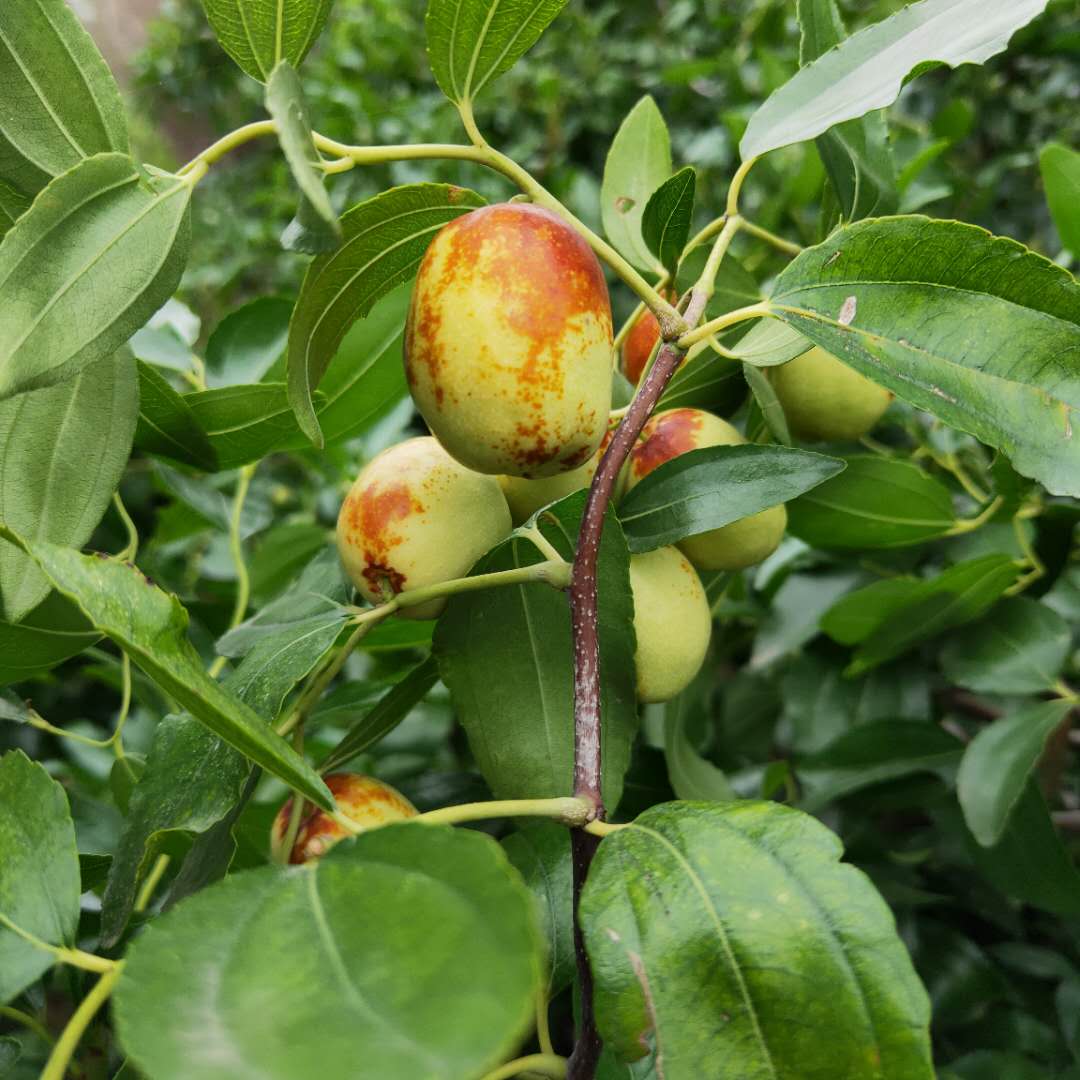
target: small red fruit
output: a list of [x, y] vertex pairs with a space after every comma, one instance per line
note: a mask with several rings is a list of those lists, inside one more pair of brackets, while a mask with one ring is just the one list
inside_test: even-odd
[[[391, 786], [371, 777], [357, 774], [339, 773], [325, 777], [326, 784], [333, 795], [341, 813], [363, 829], [375, 828], [416, 816], [418, 812], [411, 803]], [[301, 864], [320, 857], [336, 843], [352, 834], [325, 812], [309, 803], [305, 808], [288, 860], [290, 864]], [[276, 815], [271, 832], [271, 852], [280, 861], [294, 802], [290, 796]]]

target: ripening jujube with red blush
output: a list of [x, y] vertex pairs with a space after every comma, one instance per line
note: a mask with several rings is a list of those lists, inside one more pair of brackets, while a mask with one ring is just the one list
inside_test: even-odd
[[621, 370], [631, 384], [637, 385], [654, 349], [662, 337], [659, 322], [654, 314], [649, 310], [645, 310], [634, 323], [624, 340], [621, 349]]
[[581, 467], [593, 456], [606, 430], [611, 394], [612, 321], [609, 296], [602, 269], [586, 241], [556, 214], [532, 204], [498, 204], [473, 211], [445, 225], [430, 244], [417, 275], [406, 331], [405, 368], [413, 398], [432, 432], [454, 458], [478, 472], [531, 478], [546, 477]]
[[[373, 604], [385, 603], [401, 592], [422, 588], [465, 576], [476, 561], [511, 532], [510, 513], [496, 478], [471, 471], [452, 458], [433, 437], [421, 437], [404, 441], [380, 453], [360, 472], [341, 507], [337, 527], [337, 543], [344, 568], [361, 594]], [[446, 604], [443, 598], [404, 608], [402, 615], [420, 619], [435, 618]]]
[[[341, 773], [325, 776], [325, 782], [334, 798], [339, 812], [362, 829], [371, 829], [416, 816], [418, 811], [409, 801], [391, 786], [374, 778], [358, 774]], [[287, 860], [291, 864], [301, 864], [320, 857], [332, 846], [352, 833], [323, 810], [309, 803], [303, 809], [296, 835]], [[277, 861], [286, 861], [282, 857], [294, 804], [291, 796], [280, 809], [274, 820], [271, 831], [271, 852]]]
[[[679, 408], [658, 413], [648, 421], [628, 459], [626, 474], [627, 491], [632, 490], [645, 476], [664, 463], [684, 453], [707, 447], [744, 444], [747, 440], [728, 422], [703, 410], [691, 408]], [[781, 504], [741, 519], [723, 527], [685, 538], [678, 545], [696, 567], [711, 571], [744, 569], [766, 559], [779, 545], [787, 525], [786, 508]]]

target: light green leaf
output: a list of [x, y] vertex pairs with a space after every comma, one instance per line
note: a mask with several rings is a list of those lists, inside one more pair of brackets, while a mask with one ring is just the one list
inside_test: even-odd
[[771, 367], [786, 363], [810, 350], [814, 345], [791, 327], [777, 320], [761, 319], [756, 322], [747, 334], [736, 343], [727, 347], [738, 359], [755, 367]]
[[1075, 437], [1072, 412], [1080, 403], [1080, 285], [1067, 272], [1011, 240], [995, 237], [971, 225], [912, 216], [869, 220], [835, 231], [827, 241], [802, 253], [778, 276], [771, 302], [781, 318], [854, 369], [894, 391], [901, 398], [1003, 452], [1021, 474], [1035, 478], [1054, 494], [1080, 495], [1080, 438]]
[[[894, 212], [898, 201], [896, 169], [888, 143], [888, 131], [883, 113], [870, 113], [832, 128], [817, 139], [817, 147], [833, 186], [843, 218], [850, 221], [874, 215]], [[821, 57], [847, 37], [846, 30], [834, 0], [798, 0], [797, 13], [801, 29], [800, 64], [805, 65]]]
[[806, 66], [770, 96], [751, 119], [739, 147], [744, 161], [784, 146], [814, 138], [841, 123], [858, 118], [874, 110], [886, 108], [895, 101], [908, 75], [924, 65], [940, 63], [954, 67], [964, 63], [981, 63], [1005, 49], [1012, 35], [1046, 9], [1047, 0], [921, 0], [858, 32]]
[[450, 221], [484, 204], [481, 197], [466, 189], [444, 184], [415, 184], [392, 189], [350, 209], [342, 217], [343, 241], [337, 251], [314, 259], [307, 272], [290, 324], [287, 377], [289, 398], [302, 430], [316, 446], [323, 446], [323, 436], [311, 397], [351, 325], [368, 313], [377, 300], [414, 275], [434, 235]]
[[[151, 679], [222, 739], [318, 805], [331, 808], [333, 799], [313, 769], [250, 708], [231, 696], [205, 674], [201, 661], [186, 635], [189, 616], [176, 597], [155, 587], [136, 567], [108, 558], [90, 556], [45, 542], [22, 543], [58, 591], [76, 603], [98, 630], [112, 638]], [[4, 528], [1, 534], [14, 543], [20, 540]]]
[[279, 141], [293, 176], [304, 198], [321, 221], [325, 230], [335, 237], [341, 237], [341, 227], [326, 190], [322, 174], [318, 168], [321, 158], [314, 144], [308, 111], [301, 84], [294, 67], [286, 60], [281, 60], [273, 70], [266, 87], [265, 99], [267, 110], [276, 123]]
[[789, 504], [789, 531], [810, 545], [818, 548], [846, 550], [895, 548], [921, 543], [946, 535], [956, 522], [951, 494], [945, 486], [910, 462], [873, 455], [858, 455], [847, 459], [847, 468], [838, 476]]
[[114, 1001], [120, 1041], [139, 1067], [158, 1080], [235, 1080], [239, 1074], [282, 1080], [319, 1075], [355, 1075], [357, 1070], [381, 1080], [452, 1080], [481, 1076], [512, 1055], [529, 1028], [539, 976], [536, 923], [532, 900], [494, 840], [476, 831], [397, 824], [342, 842], [316, 864], [286, 872], [270, 867], [234, 875], [190, 898], [152, 924], [130, 950]]
[[1071, 651], [1072, 635], [1068, 623], [1050, 607], [1026, 597], [1014, 597], [1001, 600], [984, 620], [968, 628], [962, 636], [949, 640], [940, 654], [941, 667], [947, 678], [976, 692], [1008, 694], [1035, 694], [1050, 690], [1059, 677]]
[[641, 269], [657, 271], [659, 266], [642, 235], [643, 216], [650, 196], [670, 177], [672, 170], [670, 136], [665, 122], [652, 96], [645, 95], [634, 107], [620, 126], [607, 155], [601, 190], [601, 206], [604, 231], [615, 248], [626, 258]]
[[[53, 946], [73, 946], [79, 918], [80, 872], [73, 825], [65, 791], [39, 764], [32, 762], [20, 751], [12, 751], [0, 757], [0, 917]], [[0, 1004], [15, 998], [53, 965], [55, 958], [0, 924]]]
[[1050, 737], [1062, 724], [1072, 707], [1068, 701], [1054, 700], [1032, 705], [1009, 717], [996, 720], [980, 731], [965, 750], [957, 778], [957, 795], [968, 826], [978, 842], [985, 847], [992, 847], [1001, 839], [1013, 810], [1021, 797]]
[[186, 259], [189, 241], [188, 204], [192, 185], [178, 177], [142, 175], [131, 159], [121, 154], [103, 154], [87, 159], [52, 181], [0, 243], [0, 398], [54, 384], [115, 353], [175, 291]]
[[601, 1035], [623, 1061], [640, 1059], [653, 1049], [666, 1077], [720, 1080], [772, 1080], [783, 1075], [808, 1080], [877, 1080], [884, 1076], [932, 1080], [929, 1001], [896, 930], [892, 913], [861, 871], [840, 861], [841, 841], [813, 818], [774, 803], [741, 802], [732, 804], [672, 803], [655, 807], [601, 843], [582, 895], [580, 917], [594, 976], [597, 1019]]
[[24, 196], [32, 197], [53, 178], [72, 168], [85, 158], [108, 151], [128, 152], [126, 115], [117, 86], [103, 58], [65, 0], [5, 0], [0, 15], [0, 84], [3, 88], [4, 107], [0, 113], [0, 174]]
[[246, 73], [261, 82], [266, 82], [277, 64], [284, 60], [298, 67], [314, 43], [327, 20], [333, 0], [209, 0], [202, 0], [206, 15], [223, 49]]
[[204, 430], [193, 413], [187, 398], [175, 391], [166, 378], [151, 365], [139, 360], [138, 365], [139, 405], [138, 424], [135, 433], [135, 445], [144, 452], [192, 466], [203, 471], [213, 471], [218, 467], [217, 458]]
[[650, 250], [671, 276], [675, 274], [690, 234], [694, 209], [696, 186], [696, 170], [687, 165], [664, 183], [650, 197], [642, 216], [642, 234]]
[[[86, 543], [107, 509], [129, 458], [139, 407], [138, 383], [132, 354], [126, 348], [56, 385], [0, 401], [0, 521], [26, 538], [77, 547]], [[18, 622], [45, 598], [51, 586], [31, 558], [12, 545], [0, 541], [0, 611], [9, 622]]]
[[[565, 596], [545, 584], [526, 584], [452, 596], [436, 627], [434, 651], [477, 762], [496, 798], [541, 798], [563, 796], [573, 788], [573, 678], [570, 618]], [[601, 688], [603, 785], [605, 804], [611, 809], [617, 807], [638, 724], [635, 691], [633, 612], [629, 581], [629, 559], [622, 531], [610, 512], [603, 531], [599, 556], [599, 620], [602, 684]], [[551, 506], [539, 517], [539, 527], [565, 558], [571, 558], [586, 494], [581, 491]], [[477, 564], [475, 574], [503, 570], [536, 563], [542, 558], [529, 540], [514, 536]]]
[[51, 593], [43, 603], [18, 624], [0, 621], [0, 686], [20, 682], [39, 674], [82, 652], [97, 642], [101, 636], [75, 607], [55, 593]]
[[1080, 260], [1080, 153], [1058, 143], [1051, 143], [1042, 148], [1039, 160], [1048, 203], [1063, 246]]
[[793, 441], [783, 407], [773, 386], [762, 369], [750, 364], [744, 364], [743, 375], [752, 392], [752, 408], [748, 416], [746, 425], [747, 437], [753, 442], [776, 442], [785, 447], [791, 447]]
[[511, 68], [522, 55], [530, 49], [566, 5], [567, 0], [429, 0], [425, 21], [429, 61], [439, 86], [450, 100], [458, 104], [470, 102], [494, 79]]
[[267, 377], [275, 364], [284, 357], [293, 303], [283, 297], [268, 296], [259, 298], [232, 311], [218, 323], [207, 342], [205, 360], [207, 383], [212, 388], [240, 384], [255, 383]]

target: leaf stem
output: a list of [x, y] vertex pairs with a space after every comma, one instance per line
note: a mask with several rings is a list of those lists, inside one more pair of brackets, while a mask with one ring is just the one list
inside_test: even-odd
[[794, 256], [798, 255], [804, 250], [801, 245], [787, 240], [768, 230], [744, 218], [742, 228], [747, 233], [770, 244], [781, 251]]
[[[243, 548], [242, 525], [243, 511], [251, 480], [256, 468], [256, 464], [250, 464], [240, 468], [230, 517], [229, 546], [237, 577], [236, 592], [233, 611], [228, 629], [235, 629], [243, 621], [250, 599], [250, 577]], [[219, 656], [209, 668], [209, 677], [216, 678], [227, 664], [227, 657]]]
[[603, 838], [629, 826], [626, 824], [610, 823], [597, 819], [586, 823], [583, 827], [584, 831], [598, 837]]
[[721, 331], [740, 322], [761, 317], [774, 317], [774, 311], [767, 300], [728, 313], [699, 326], [680, 337], [677, 342], [680, 349], [685, 350], [701, 341], [706, 340]]
[[198, 170], [203, 176], [207, 168], [231, 151], [256, 138], [277, 133], [276, 121], [270, 120], [263, 120], [247, 124], [229, 133], [204, 150], [179, 170], [177, 175], [186, 176]]
[[567, 565], [566, 561], [552, 544], [546, 538], [538, 526], [520, 527], [516, 533], [529, 540], [550, 563]]
[[125, 529], [128, 539], [127, 546], [117, 555], [118, 559], [126, 561], [134, 561], [139, 545], [139, 537], [137, 529], [125, 506], [119, 492], [115, 491], [112, 499], [114, 507], [120, 517]]
[[974, 518], [960, 520], [946, 533], [947, 537], [964, 535], [978, 529], [991, 520], [1004, 504], [1003, 496], [997, 496]]
[[40, 1076], [40, 1080], [63, 1080], [79, 1042], [92, 1021], [111, 994], [114, 986], [122, 973], [123, 963], [119, 962], [101, 976], [97, 983], [82, 1001], [58, 1039]]
[[47, 1043], [52, 1044], [55, 1040], [45, 1026], [35, 1017], [30, 1014], [11, 1006], [0, 1005], [0, 1018], [21, 1024]]
[[150, 872], [143, 883], [135, 902], [133, 910], [137, 914], [142, 914], [148, 908], [155, 891], [170, 863], [170, 856], [166, 854], [160, 854]]
[[75, 948], [52, 945], [19, 926], [2, 913], [0, 913], [0, 924], [34, 947], [51, 954], [57, 961], [95, 973], [110, 972], [116, 967], [118, 962]]
[[556, 1080], [562, 1080], [567, 1074], [567, 1060], [557, 1055], [544, 1053], [522, 1057], [506, 1063], [483, 1077], [482, 1080], [509, 1080], [526, 1072], [538, 1073]]
[[571, 797], [560, 798], [517, 800], [497, 800], [448, 806], [422, 814], [411, 820], [425, 824], [456, 824], [505, 817], [545, 817], [570, 827], [579, 827], [588, 823], [595, 808], [589, 800]]

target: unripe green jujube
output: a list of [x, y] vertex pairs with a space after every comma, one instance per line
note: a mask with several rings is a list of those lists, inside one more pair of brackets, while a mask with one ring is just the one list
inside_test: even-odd
[[[397, 594], [465, 576], [477, 560], [512, 531], [510, 513], [496, 478], [473, 472], [454, 460], [433, 437], [421, 437], [404, 441], [378, 454], [360, 473], [340, 509], [336, 539], [345, 570], [363, 596], [375, 605], [387, 602]], [[417, 619], [437, 617], [446, 603], [442, 598], [402, 610], [404, 615]]]
[[532, 478], [547, 477], [581, 467], [593, 456], [606, 430], [611, 397], [612, 329], [610, 302], [602, 269], [585, 240], [554, 213], [530, 204], [499, 204], [470, 212], [445, 225], [430, 245], [417, 274], [406, 332], [405, 365], [411, 393], [432, 432], [456, 459], [478, 472]]
[[892, 399], [890, 391], [876, 384], [819, 347], [814, 347], [802, 356], [770, 370], [769, 378], [783, 409], [792, 435], [803, 441], [854, 441], [867, 434], [881, 418]]
[[710, 608], [704, 588], [696, 571], [689, 561], [676, 547], [665, 547], [630, 558], [630, 577], [635, 609], [634, 624], [637, 641], [635, 660], [638, 698], [644, 702], [661, 702], [673, 698], [689, 685], [699, 671], [707, 653], [712, 625]]
[[[691, 408], [681, 408], [660, 412], [650, 419], [630, 455], [627, 468], [627, 492], [664, 462], [689, 451], [712, 446], [745, 444], [745, 438], [728, 422], [705, 411]], [[699, 569], [736, 571], [757, 564], [769, 556], [779, 545], [787, 525], [786, 508], [781, 504], [716, 529], [685, 538], [678, 546]]]

